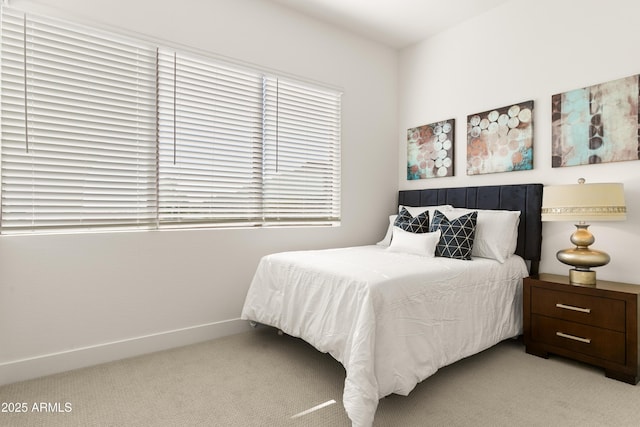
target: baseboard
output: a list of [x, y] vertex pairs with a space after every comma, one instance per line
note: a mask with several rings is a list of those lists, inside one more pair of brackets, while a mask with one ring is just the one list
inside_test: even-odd
[[229, 320], [169, 331], [113, 342], [79, 348], [67, 351], [47, 354], [29, 358], [0, 363], [0, 385], [8, 384], [112, 361], [196, 343], [250, 330], [249, 322], [239, 319]]

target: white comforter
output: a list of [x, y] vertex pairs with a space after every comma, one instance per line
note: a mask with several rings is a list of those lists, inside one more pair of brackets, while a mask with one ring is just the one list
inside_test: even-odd
[[440, 368], [521, 333], [522, 324], [521, 303], [521, 279], [528, 274], [524, 260], [514, 255], [504, 263], [482, 258], [464, 261], [441, 258], [426, 258], [415, 255], [391, 252], [380, 246], [357, 247], [312, 251], [285, 252], [266, 256], [260, 261], [245, 302], [241, 318], [277, 327], [286, 333], [304, 339], [320, 351], [329, 353], [345, 367], [346, 375], [343, 398], [344, 406], [354, 426], [371, 426], [379, 399], [392, 393], [407, 395], [417, 383], [430, 376]]

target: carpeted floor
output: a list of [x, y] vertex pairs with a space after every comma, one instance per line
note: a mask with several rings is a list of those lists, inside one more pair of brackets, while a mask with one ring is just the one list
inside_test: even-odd
[[[0, 387], [1, 412], [0, 425], [16, 427], [99, 426], [230, 426], [350, 426], [341, 402], [344, 373], [342, 366], [328, 355], [320, 353], [302, 341], [291, 337], [277, 335], [273, 329], [261, 327], [249, 332], [202, 343]], [[605, 378], [602, 370], [557, 357], [547, 360], [526, 354], [520, 341], [508, 340], [486, 351], [445, 368], [421, 383], [406, 397], [393, 395], [380, 400], [374, 426], [564, 426], [640, 426], [640, 387]], [[16, 403], [26, 407], [25, 413], [15, 413]], [[305, 415], [294, 416], [315, 407], [320, 408]]]

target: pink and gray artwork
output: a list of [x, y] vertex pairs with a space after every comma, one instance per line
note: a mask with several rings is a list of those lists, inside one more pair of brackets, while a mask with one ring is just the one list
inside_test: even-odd
[[472, 175], [533, 169], [533, 100], [506, 106], [467, 116], [467, 175]]
[[451, 119], [413, 128], [407, 130], [407, 179], [412, 180], [443, 177], [454, 176], [454, 145], [455, 119]]

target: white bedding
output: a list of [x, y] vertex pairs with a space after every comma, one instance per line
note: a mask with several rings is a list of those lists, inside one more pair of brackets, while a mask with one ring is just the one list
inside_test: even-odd
[[475, 258], [471, 261], [436, 258], [393, 252], [377, 245], [336, 249], [279, 253], [266, 256], [260, 261], [245, 302], [241, 317], [278, 328], [288, 334], [304, 339], [320, 351], [329, 353], [344, 366], [346, 373], [343, 403], [354, 426], [371, 426], [379, 399], [392, 393], [406, 395], [421, 381], [442, 367], [483, 350], [503, 340], [520, 334], [522, 328], [521, 279], [528, 275], [524, 261], [518, 256], [512, 256], [503, 264], [486, 258]]

